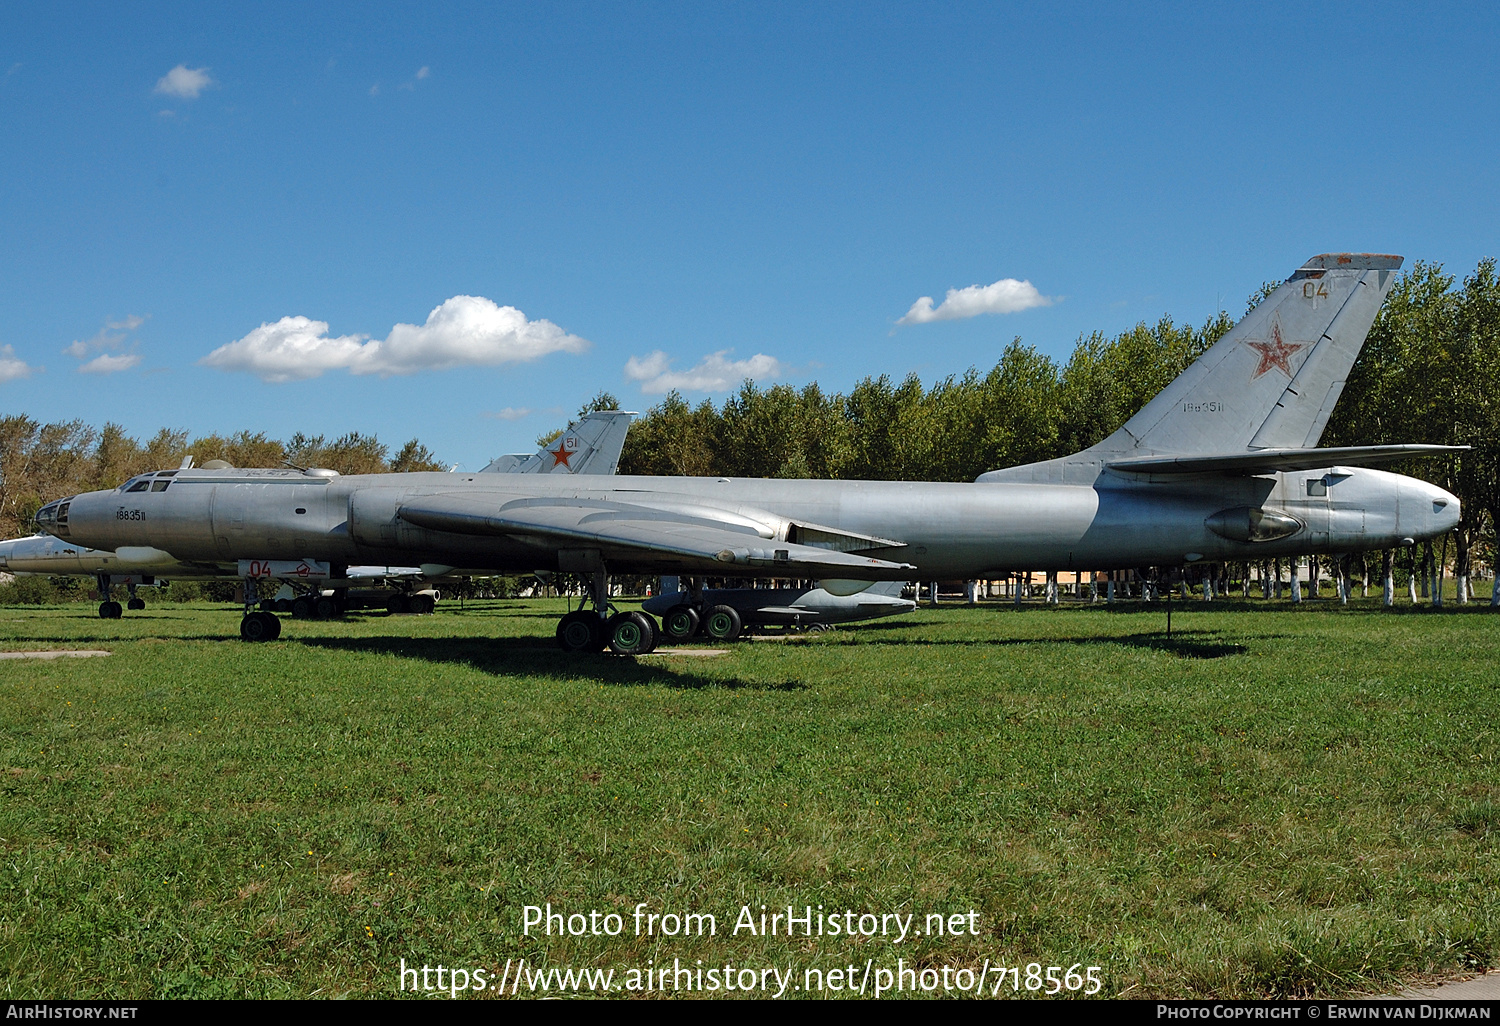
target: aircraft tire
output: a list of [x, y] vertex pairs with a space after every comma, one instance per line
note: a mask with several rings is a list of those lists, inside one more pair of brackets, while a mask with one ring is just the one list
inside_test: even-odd
[[410, 602], [410, 608], [412, 613], [420, 615], [429, 615], [433, 613], [435, 608], [435, 602], [431, 595], [417, 595], [412, 598]]
[[740, 636], [742, 629], [742, 622], [738, 613], [733, 607], [726, 605], [718, 605], [709, 609], [703, 620], [703, 631], [709, 638], [719, 642], [732, 642]]
[[386, 607], [389, 613], [396, 615], [406, 614], [411, 611], [407, 595], [398, 593], [393, 595], [387, 600]]
[[119, 619], [122, 615], [122, 607], [118, 602], [110, 601], [100, 603], [99, 610], [99, 617], [103, 619]]
[[290, 613], [292, 610], [292, 600], [282, 598], [274, 601], [274, 608], [272, 611], [279, 613]]
[[313, 614], [313, 604], [311, 600], [305, 596], [292, 600], [291, 609], [291, 614], [294, 619], [311, 619]]
[[603, 622], [597, 614], [590, 611], [578, 610], [565, 615], [559, 622], [556, 634], [559, 644], [565, 651], [576, 652], [598, 652], [604, 647], [606, 639]]
[[250, 642], [260, 642], [276, 640], [280, 633], [280, 621], [272, 614], [260, 612], [252, 612], [242, 619], [240, 629], [241, 639]]
[[622, 655], [641, 655], [649, 653], [655, 646], [657, 630], [647, 615], [636, 611], [617, 613], [607, 621], [606, 630], [609, 650]]
[[337, 603], [330, 597], [324, 596], [318, 598], [313, 605], [313, 614], [316, 619], [323, 620], [333, 619], [339, 614]]
[[679, 604], [668, 610], [661, 620], [661, 633], [670, 641], [686, 641], [695, 635], [699, 628], [700, 618], [696, 610], [685, 604]]
[[143, 599], [139, 598], [128, 599], [127, 608], [131, 610], [141, 610], [145, 608], [145, 603]]

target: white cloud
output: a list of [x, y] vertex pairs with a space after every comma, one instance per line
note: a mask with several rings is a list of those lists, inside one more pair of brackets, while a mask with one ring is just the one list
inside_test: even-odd
[[26, 378], [39, 369], [28, 365], [22, 360], [15, 357], [12, 345], [0, 345], [0, 383]]
[[119, 354], [121, 355], [102, 354], [77, 368], [80, 373], [88, 373], [109, 374], [130, 369], [140, 363], [142, 357], [137, 353]]
[[454, 296], [433, 310], [423, 325], [398, 323], [383, 341], [362, 335], [329, 336], [329, 323], [298, 316], [265, 323], [242, 338], [216, 349], [198, 363], [223, 370], [251, 372], [269, 383], [314, 378], [329, 370], [344, 368], [354, 374], [403, 375], [462, 366], [488, 366], [531, 361], [556, 352], [583, 352], [591, 343], [544, 319], [529, 320], [513, 306], [499, 306], [485, 297]]
[[155, 93], [173, 96], [184, 99], [196, 99], [201, 91], [214, 83], [208, 74], [208, 68], [190, 69], [180, 63], [159, 80], [154, 89]]
[[531, 408], [517, 408], [507, 407], [498, 411], [486, 412], [482, 415], [488, 418], [506, 421], [516, 421], [529, 416], [535, 411]]
[[738, 386], [745, 378], [773, 379], [785, 376], [786, 367], [780, 361], [768, 355], [758, 353], [746, 360], [730, 361], [726, 357], [732, 350], [722, 350], [705, 357], [692, 369], [680, 372], [670, 370], [671, 359], [663, 352], [658, 350], [645, 357], [630, 357], [625, 367], [626, 377], [641, 383], [642, 393], [660, 394], [673, 390], [699, 392], [723, 392]]
[[1005, 278], [986, 286], [974, 285], [963, 289], [949, 289], [944, 301], [934, 309], [932, 297], [925, 296], [918, 299], [896, 324], [900, 325], [924, 323], [940, 320], [963, 319], [985, 314], [999, 314], [1012, 313], [1039, 306], [1051, 305], [1055, 300], [1040, 294], [1030, 281]]
[[112, 373], [128, 369], [139, 364], [141, 357], [133, 351], [117, 355], [109, 355], [107, 351], [122, 349], [129, 334], [145, 323], [148, 317], [130, 314], [121, 320], [109, 321], [89, 340], [75, 340], [61, 351], [66, 354], [82, 361], [94, 354], [100, 354], [77, 369], [83, 373]]

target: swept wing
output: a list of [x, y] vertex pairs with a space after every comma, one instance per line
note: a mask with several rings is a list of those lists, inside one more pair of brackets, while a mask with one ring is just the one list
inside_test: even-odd
[[[791, 523], [770, 513], [755, 515], [704, 505], [687, 497], [645, 493], [634, 502], [602, 497], [517, 498], [506, 502], [460, 494], [426, 496], [398, 506], [399, 519], [426, 529], [473, 536], [502, 536], [552, 547], [596, 548], [605, 554], [678, 556], [717, 565], [725, 573], [734, 566], [782, 569], [801, 576], [850, 575], [903, 577], [915, 567], [848, 550], [901, 548], [903, 543], [812, 525]], [[819, 544], [795, 541], [800, 532]]]

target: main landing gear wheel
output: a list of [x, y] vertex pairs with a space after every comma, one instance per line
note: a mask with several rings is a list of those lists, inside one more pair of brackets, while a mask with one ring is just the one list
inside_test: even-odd
[[117, 602], [111, 601], [107, 601], [100, 604], [98, 611], [99, 617], [103, 619], [119, 619], [122, 615], [122, 606]]
[[740, 636], [742, 628], [741, 618], [733, 607], [726, 605], [718, 605], [711, 608], [703, 620], [703, 632], [714, 641], [723, 642], [732, 642]]
[[143, 599], [139, 598], [132, 598], [128, 600], [127, 608], [131, 610], [143, 610], [145, 607], [145, 603]]
[[698, 630], [700, 619], [696, 610], [686, 604], [680, 604], [670, 608], [661, 620], [661, 632], [671, 641], [685, 641], [691, 638]]
[[606, 630], [609, 649], [619, 655], [645, 655], [655, 648], [658, 632], [654, 622], [648, 615], [637, 611], [617, 613], [607, 621]]
[[242, 640], [252, 642], [273, 641], [279, 637], [281, 631], [280, 620], [272, 614], [258, 611], [246, 615], [242, 621], [240, 629]]
[[316, 619], [323, 620], [332, 619], [338, 615], [338, 605], [331, 597], [324, 596], [317, 598], [313, 605], [313, 614]]
[[435, 601], [433, 597], [429, 595], [415, 595], [410, 600], [409, 604], [410, 610], [413, 614], [424, 615], [429, 615], [433, 613], [435, 608]]
[[311, 619], [313, 614], [313, 602], [310, 598], [303, 596], [292, 601], [291, 606], [291, 614], [294, 619]]
[[386, 607], [389, 613], [395, 615], [404, 614], [411, 611], [410, 604], [406, 595], [398, 593], [393, 595], [387, 600]]
[[565, 651], [576, 652], [598, 652], [605, 646], [605, 639], [604, 621], [593, 611], [579, 610], [566, 614], [559, 622], [556, 634], [559, 644]]

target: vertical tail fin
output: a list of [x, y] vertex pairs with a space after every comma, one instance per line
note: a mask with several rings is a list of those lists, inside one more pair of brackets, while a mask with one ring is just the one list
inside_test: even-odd
[[629, 425], [635, 413], [614, 410], [591, 412], [533, 455], [517, 454], [501, 456], [482, 469], [481, 473], [557, 473], [613, 475], [616, 471]]
[[1271, 447], [1304, 447], [1316, 445], [1403, 258], [1398, 255], [1323, 254], [1308, 261], [1115, 433], [1086, 451], [1104, 456], [1211, 453], [1229, 453]]

